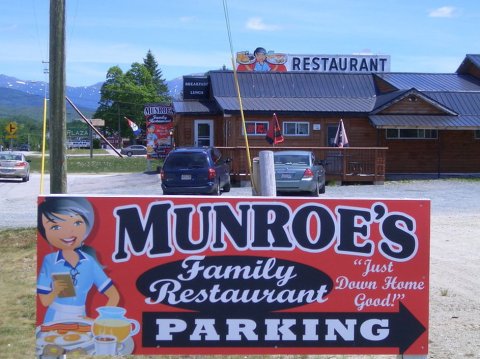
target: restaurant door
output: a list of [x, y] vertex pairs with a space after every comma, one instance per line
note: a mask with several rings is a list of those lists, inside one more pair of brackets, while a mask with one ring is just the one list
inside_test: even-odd
[[210, 146], [214, 146], [213, 139], [213, 120], [194, 120], [194, 145], [197, 147]]

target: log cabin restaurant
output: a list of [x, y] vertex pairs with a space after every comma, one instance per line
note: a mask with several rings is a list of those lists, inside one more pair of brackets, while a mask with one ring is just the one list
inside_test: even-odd
[[[389, 56], [359, 56], [299, 55], [277, 54], [257, 48], [252, 56], [247, 52], [237, 53], [237, 71], [220, 70], [209, 72], [202, 76], [184, 76], [183, 100], [174, 102], [174, 137], [177, 146], [216, 146], [227, 156], [232, 158], [232, 179], [237, 180], [248, 179], [249, 169], [246, 151], [248, 146], [252, 160], [261, 150], [310, 149], [314, 151], [317, 158], [326, 160], [327, 180], [346, 182], [364, 182], [383, 183], [384, 179], [407, 178], [438, 178], [448, 176], [480, 176], [480, 55], [467, 55], [454, 73], [398, 73], [389, 71]], [[275, 112], [285, 141], [272, 146], [264, 138]], [[335, 147], [334, 139], [341, 119], [348, 139], [348, 147]], [[256, 54], [258, 49], [263, 50], [264, 71], [255, 69], [262, 58]], [[235, 74], [238, 81], [240, 100], [237, 92]], [[248, 144], [244, 135], [244, 128], [247, 133]], [[242, 110], [245, 123], [243, 127]]]

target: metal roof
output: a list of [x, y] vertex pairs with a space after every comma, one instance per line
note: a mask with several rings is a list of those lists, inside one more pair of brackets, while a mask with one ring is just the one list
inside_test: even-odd
[[434, 129], [461, 129], [465, 130], [478, 129], [480, 126], [480, 116], [467, 116], [463, 115], [459, 116], [450, 116], [406, 115], [371, 115], [369, 118], [373, 125], [377, 128], [411, 128]]
[[176, 113], [201, 114], [212, 114], [219, 113], [220, 111], [215, 101], [173, 101], [174, 112]]
[[[373, 79], [371, 74], [351, 74], [304, 72], [238, 72], [237, 74], [240, 91], [242, 98], [317, 98], [321, 97], [350, 98], [369, 98], [375, 96], [375, 88]], [[211, 79], [212, 93], [217, 97], [233, 97], [237, 96], [233, 73], [232, 71], [211, 71], [209, 74]]]
[[[423, 73], [376, 73], [367, 74], [307, 72], [237, 72], [243, 110], [250, 113], [263, 114], [279, 113], [308, 115], [331, 114], [368, 115], [376, 127], [409, 126], [417, 126], [437, 128], [449, 127], [460, 128], [480, 128], [480, 79], [466, 73], [441, 74]], [[201, 114], [239, 113], [240, 109], [233, 71], [209, 71], [211, 99], [207, 101], [182, 101], [174, 102], [175, 113]], [[376, 115], [374, 111], [378, 112], [409, 94], [414, 93], [444, 111], [444, 115]], [[480, 69], [480, 55], [466, 55], [469, 66], [476, 64]], [[380, 93], [380, 89], [387, 90], [398, 89], [391, 92]], [[386, 82], [377, 88], [379, 81]]]
[[480, 81], [471, 75], [461, 74], [444, 74], [422, 73], [379, 73], [374, 75], [383, 79], [395, 87], [400, 90], [405, 90], [414, 88], [420, 91], [471, 91], [480, 92]]
[[[244, 111], [263, 113], [263, 112], [271, 114], [272, 112], [293, 113], [327, 113], [344, 112], [355, 113], [360, 112], [365, 113], [371, 110], [375, 102], [375, 98], [362, 99], [350, 98], [258, 98], [242, 98], [242, 106]], [[223, 97], [215, 96], [215, 100], [225, 113], [239, 112], [239, 104], [238, 97]]]
[[467, 54], [465, 58], [459, 67], [456, 72], [459, 73], [468, 73], [471, 66], [476, 67], [474, 68], [480, 69], [480, 55], [476, 54]]
[[425, 95], [431, 98], [437, 102], [449, 108], [459, 114], [468, 115], [475, 115], [480, 116], [480, 92], [424, 92]]

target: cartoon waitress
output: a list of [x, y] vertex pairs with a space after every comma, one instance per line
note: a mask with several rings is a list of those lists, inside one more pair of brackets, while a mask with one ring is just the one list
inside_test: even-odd
[[83, 244], [94, 225], [94, 213], [93, 208], [89, 201], [80, 197], [48, 197], [38, 206], [38, 230], [51, 246], [55, 247], [58, 251], [45, 255], [38, 278], [37, 291], [41, 304], [48, 308], [45, 315], [44, 322], [85, 317], [86, 313], [85, 305], [88, 293], [93, 285], [108, 298], [106, 306], [117, 306], [120, 296], [112, 281], [105, 273], [96, 258], [94, 249]]

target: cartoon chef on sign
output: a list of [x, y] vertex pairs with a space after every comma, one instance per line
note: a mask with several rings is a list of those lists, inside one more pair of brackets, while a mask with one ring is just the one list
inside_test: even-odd
[[286, 70], [285, 64], [287, 55], [283, 54], [276, 54], [272, 52], [267, 52], [265, 48], [261, 47], [257, 47], [254, 51], [253, 56], [246, 52], [237, 53], [237, 61], [239, 64], [237, 68], [238, 71], [246, 71], [267, 72], [272, 71], [285, 72]]
[[95, 285], [100, 293], [104, 294], [107, 298], [106, 306], [117, 306], [120, 299], [119, 293], [112, 281], [105, 273], [102, 266], [97, 260], [94, 249], [84, 244], [89, 235], [94, 224], [94, 211], [92, 205], [87, 199], [79, 197], [48, 197], [38, 207], [38, 231], [56, 251], [45, 256], [37, 279], [37, 291], [41, 305], [48, 307], [44, 318], [44, 322], [86, 317], [86, 310], [85, 305], [89, 291]]

